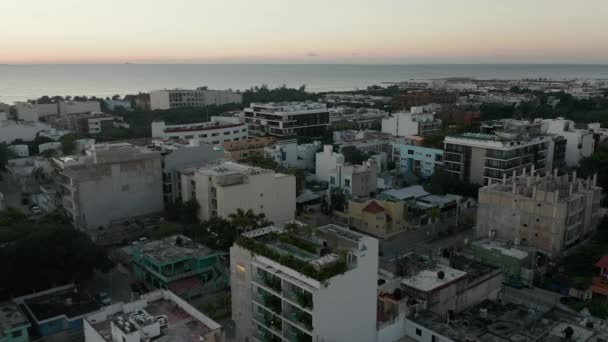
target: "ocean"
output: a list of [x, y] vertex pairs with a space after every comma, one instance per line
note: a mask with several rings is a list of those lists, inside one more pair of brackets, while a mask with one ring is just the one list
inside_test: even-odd
[[354, 90], [385, 82], [397, 82], [412, 79], [455, 77], [472, 77], [480, 79], [505, 79], [538, 78], [567, 79], [576, 78], [589, 79], [593, 78], [608, 79], [608, 65], [543, 65], [505, 64], [495, 65], [487, 64], [387, 65], [311, 64], [241, 64], [237, 65], [223, 64], [126, 64], [99, 65], [80, 64], [76, 65], [0, 65], [0, 102], [9, 103], [37, 98], [44, 95], [76, 96], [81, 95], [105, 97], [117, 94], [122, 95], [167, 88], [194, 88], [200, 86], [207, 86], [212, 89], [237, 89], [244, 90], [256, 85], [266, 84], [273, 88], [284, 84], [291, 87], [298, 87], [304, 84], [309, 91]]

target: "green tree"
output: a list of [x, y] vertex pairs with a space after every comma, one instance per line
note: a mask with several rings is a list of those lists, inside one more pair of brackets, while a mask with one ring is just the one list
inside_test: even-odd
[[78, 138], [78, 136], [74, 133], [69, 133], [61, 137], [60, 141], [62, 145], [62, 151], [64, 155], [70, 155], [75, 153], [76, 144], [75, 142]]
[[253, 229], [256, 225], [258, 218], [251, 209], [244, 210], [240, 208], [236, 212], [229, 215], [230, 221], [232, 225], [242, 232], [247, 231]]
[[9, 159], [17, 158], [16, 157], [15, 153], [11, 150], [9, 148], [7, 144], [5, 143], [0, 143], [0, 170], [5, 170], [6, 165]]

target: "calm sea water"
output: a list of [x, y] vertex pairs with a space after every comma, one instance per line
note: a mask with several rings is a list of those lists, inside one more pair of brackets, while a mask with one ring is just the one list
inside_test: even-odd
[[383, 82], [400, 81], [416, 78], [473, 77], [483, 79], [493, 78], [500, 79], [535, 78], [541, 77], [557, 79], [572, 78], [601, 78], [608, 79], [608, 65], [414, 65], [321, 65], [317, 64], [301, 65], [261, 65], [253, 64], [237, 65], [183, 64], [175, 65], [123, 64], [121, 65], [0, 65], [0, 102], [11, 102], [37, 98], [43, 95], [82, 95], [102, 97], [129, 94], [165, 88], [192, 88], [205, 85], [217, 89], [245, 89], [255, 85], [267, 84], [272, 87], [284, 84], [295, 87], [305, 84], [310, 91], [352, 90]]

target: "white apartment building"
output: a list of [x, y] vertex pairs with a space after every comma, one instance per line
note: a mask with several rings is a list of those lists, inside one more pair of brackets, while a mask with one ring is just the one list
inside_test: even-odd
[[179, 108], [191, 108], [202, 107], [212, 105], [222, 105], [232, 103], [242, 103], [242, 94], [238, 92], [234, 92], [229, 90], [209, 90], [205, 88], [199, 88], [195, 90], [179, 89], [171, 89], [159, 90], [150, 92], [150, 102], [151, 110], [165, 110]]
[[52, 129], [49, 125], [39, 122], [28, 122], [12, 121], [9, 120], [5, 121], [0, 121], [0, 143], [5, 143], [9, 144], [18, 139], [25, 141], [33, 141], [39, 133], [45, 131], [49, 131]]
[[602, 189], [596, 185], [597, 178], [583, 180], [577, 177], [575, 172], [571, 175], [557, 176], [557, 172], [545, 175], [530, 175], [522, 172], [522, 176], [512, 177], [480, 189], [476, 229], [478, 237], [489, 237], [513, 243], [521, 248], [541, 252], [550, 257], [557, 257], [564, 251], [587, 238], [595, 229], [603, 214], [600, 204]]
[[239, 141], [247, 138], [248, 134], [247, 125], [241, 122], [239, 117], [211, 117], [209, 122], [189, 124], [168, 125], [161, 121], [155, 121], [151, 123], [152, 135], [153, 138], [162, 139], [197, 139], [204, 143], [215, 145], [220, 145], [225, 142], [234, 141]]
[[96, 112], [101, 112], [100, 102], [96, 101], [65, 101], [65, 102], [42, 104], [38, 104], [26, 102], [19, 102], [15, 103], [15, 107], [18, 119], [24, 121], [38, 121], [42, 118], [50, 116], [58, 116], [89, 113]]
[[336, 169], [337, 166], [345, 163], [345, 159], [343, 154], [339, 153], [333, 152], [333, 145], [323, 145], [323, 151], [316, 153], [315, 170], [315, 180], [320, 181], [329, 182], [330, 172]]
[[591, 156], [594, 151], [595, 142], [592, 131], [588, 129], [576, 129], [574, 121], [561, 118], [554, 119], [545, 119], [541, 121], [543, 133], [556, 134], [564, 137], [567, 141], [566, 148], [565, 161], [567, 166], [572, 167], [577, 166], [581, 159]]
[[246, 210], [250, 209], [256, 214], [265, 214], [266, 219], [278, 224], [294, 219], [296, 208], [296, 184], [294, 176], [275, 172], [271, 170], [264, 169], [222, 160], [209, 163], [205, 166], [183, 171], [181, 175], [181, 194], [183, 202], [194, 198], [199, 204], [199, 220], [204, 221], [216, 216], [227, 218], [239, 209]]
[[367, 161], [363, 162], [363, 165], [359, 165], [347, 163], [336, 165], [335, 169], [329, 170], [329, 188], [340, 188], [347, 197], [366, 197], [373, 196], [377, 189], [377, 173], [378, 169], [376, 160], [371, 158]]
[[323, 144], [319, 141], [307, 144], [298, 144], [296, 139], [291, 140], [280, 140], [270, 146], [264, 148], [264, 155], [267, 157], [272, 159], [280, 165], [284, 167], [301, 169], [306, 170], [314, 170], [315, 166], [315, 158], [317, 151]]
[[202, 143], [195, 139], [187, 141], [181, 140], [153, 140], [151, 149], [161, 152], [163, 159], [163, 194], [165, 205], [181, 200], [181, 173], [187, 169], [204, 165], [211, 161], [224, 158], [224, 151], [210, 144]]
[[402, 136], [406, 137], [419, 136], [427, 136], [436, 134], [440, 132], [442, 123], [441, 119], [435, 119], [435, 113], [427, 113], [417, 110], [421, 107], [412, 107], [411, 111], [406, 113], [396, 113], [389, 117], [382, 120], [382, 132], [391, 134], [395, 136]]
[[245, 108], [244, 113], [245, 120], [248, 126], [250, 136], [264, 136], [268, 135], [280, 137], [303, 136], [320, 137], [330, 125], [330, 115], [326, 104], [310, 102], [285, 102], [283, 103], [252, 103], [249, 108]]
[[82, 323], [84, 331], [84, 342], [148, 342], [152, 340], [156, 342], [196, 341], [217, 342], [225, 342], [225, 336], [222, 326], [169, 290], [157, 290], [143, 295], [139, 298], [129, 303], [119, 302], [104, 307], [88, 315], [82, 319]]
[[[236, 337], [237, 341], [376, 341], [378, 243], [376, 239], [333, 225], [316, 228], [312, 235], [300, 232], [288, 233], [278, 227], [272, 226], [244, 233], [230, 251], [232, 306], [232, 318], [236, 323]], [[295, 261], [289, 266], [283, 263], [284, 257], [290, 257]], [[290, 243], [280, 241], [296, 241]]]
[[52, 163], [58, 175], [57, 180], [61, 189], [62, 196], [60, 202], [77, 228], [82, 229], [95, 229], [108, 226], [112, 221], [162, 212], [163, 208], [162, 175], [161, 154], [142, 147], [138, 147], [127, 143], [89, 145], [85, 150], [85, 155], [66, 156], [52, 159]]

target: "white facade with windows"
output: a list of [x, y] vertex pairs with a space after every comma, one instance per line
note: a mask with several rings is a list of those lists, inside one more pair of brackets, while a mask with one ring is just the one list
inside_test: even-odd
[[395, 136], [411, 137], [414, 136], [427, 136], [440, 133], [442, 121], [438, 119], [435, 119], [435, 113], [429, 113], [416, 111], [420, 107], [413, 107], [411, 112], [403, 113], [396, 113], [389, 117], [382, 120], [382, 132], [391, 134]]
[[194, 198], [199, 204], [199, 220], [204, 221], [216, 216], [226, 218], [240, 209], [246, 210], [250, 209], [256, 214], [265, 214], [266, 219], [278, 224], [294, 219], [296, 208], [296, 184], [294, 176], [275, 172], [271, 170], [264, 169], [222, 160], [210, 163], [204, 167], [181, 171], [181, 194], [183, 202]]
[[189, 124], [168, 125], [161, 121], [155, 121], [151, 123], [152, 135], [153, 138], [162, 139], [197, 139], [204, 143], [215, 145], [220, 145], [225, 142], [234, 141], [239, 141], [247, 138], [248, 135], [247, 126], [236, 117], [211, 117], [209, 122]]
[[565, 162], [568, 167], [573, 167], [577, 166], [581, 159], [591, 156], [594, 151], [595, 140], [592, 131], [588, 129], [576, 129], [574, 121], [561, 118], [557, 118], [555, 119], [546, 119], [542, 120], [542, 130], [547, 133], [552, 134], [556, 134], [564, 137], [567, 142], [566, 147]]
[[264, 136], [268, 135], [282, 137], [302, 136], [317, 137], [321, 136], [330, 125], [329, 110], [325, 104], [312, 102], [285, 102], [281, 103], [252, 103], [249, 108], [245, 108], [244, 113], [245, 120], [248, 125], [250, 136]]
[[151, 110], [165, 110], [179, 108], [191, 108], [202, 107], [212, 105], [222, 105], [232, 103], [242, 103], [242, 94], [238, 92], [234, 92], [229, 90], [209, 90], [204, 88], [200, 88], [195, 90], [180, 89], [160, 90], [150, 92], [150, 102]]
[[[296, 269], [289, 267], [237, 244], [230, 249], [232, 306], [232, 317], [236, 324], [236, 341], [264, 340], [269, 337], [277, 341], [377, 341], [376, 323], [378, 254], [378, 240], [334, 225], [328, 225], [316, 229], [316, 242], [330, 250], [344, 250], [347, 268], [344, 273], [335, 275], [323, 281], [305, 275]], [[279, 254], [288, 255], [299, 260], [304, 260], [317, 270], [329, 266], [337, 257], [334, 252], [325, 255], [307, 252], [303, 253], [291, 245], [284, 243], [277, 249]], [[283, 229], [271, 226], [243, 234], [253, 239], [275, 232], [280, 234]]]
[[284, 140], [276, 142], [275, 144], [264, 148], [264, 155], [267, 157], [272, 159], [282, 166], [289, 168], [294, 168], [308, 170], [313, 170], [315, 167], [315, 158], [317, 151], [321, 146], [322, 142], [318, 141], [308, 144], [297, 144], [297, 140]]

